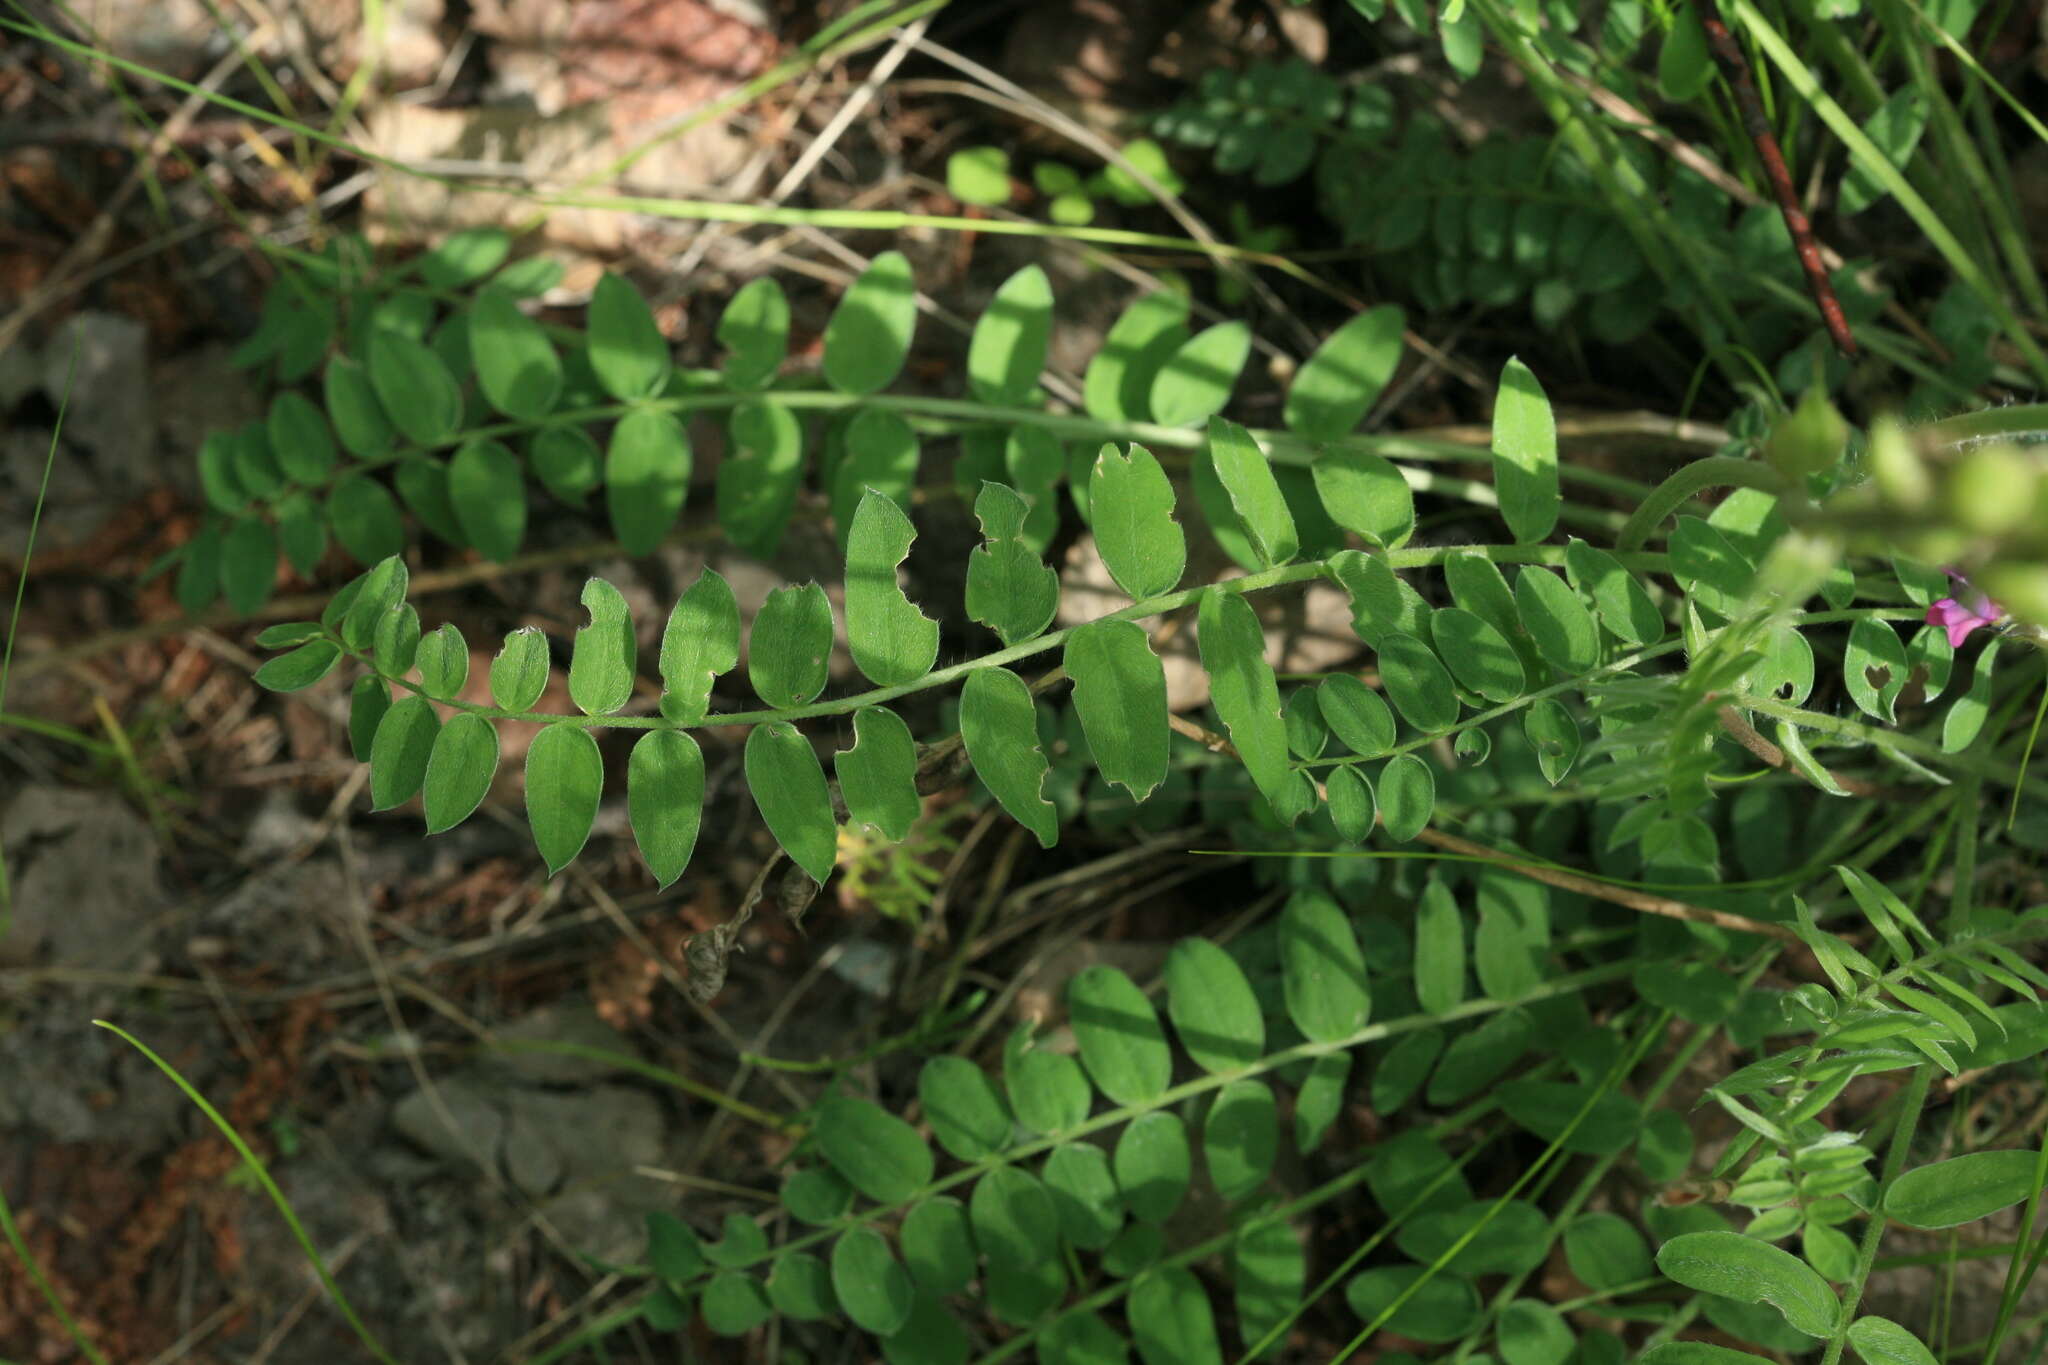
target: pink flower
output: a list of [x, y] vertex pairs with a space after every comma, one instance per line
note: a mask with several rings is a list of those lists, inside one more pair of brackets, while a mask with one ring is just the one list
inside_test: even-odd
[[2002, 609], [1986, 596], [1973, 590], [1963, 576], [1950, 569], [1948, 573], [1960, 590], [1968, 593], [1965, 598], [1950, 597], [1936, 601], [1929, 606], [1925, 619], [1928, 624], [1943, 627], [1952, 648], [1959, 648], [1970, 634], [1980, 627], [1997, 625], [2005, 615]]

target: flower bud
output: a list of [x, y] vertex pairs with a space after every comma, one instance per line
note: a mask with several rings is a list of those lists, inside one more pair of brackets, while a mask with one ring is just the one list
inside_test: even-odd
[[1999, 536], [2025, 525], [2033, 516], [2037, 479], [2033, 463], [2012, 445], [2002, 443], [1978, 447], [1964, 454], [1949, 473], [1944, 492], [1949, 515], [1958, 525], [1982, 535]]
[[1849, 433], [1848, 424], [1817, 384], [1808, 388], [1795, 409], [1776, 418], [1764, 447], [1764, 458], [1786, 477], [1794, 480], [1830, 469], [1840, 457]]
[[1914, 512], [1925, 510], [1933, 499], [1934, 487], [1930, 472], [1906, 432], [1893, 418], [1882, 418], [1872, 425], [1869, 438], [1868, 467], [1883, 500], [1896, 511]]
[[2038, 625], [2048, 623], [2048, 563], [2006, 563], [1988, 566], [1973, 576], [1973, 581], [1996, 600], [2008, 613], [2022, 621]]

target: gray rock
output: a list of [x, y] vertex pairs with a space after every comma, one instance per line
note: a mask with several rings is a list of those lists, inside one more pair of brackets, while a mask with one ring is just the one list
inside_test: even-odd
[[490, 1065], [526, 1083], [562, 1085], [589, 1084], [620, 1073], [620, 1066], [592, 1057], [542, 1051], [519, 1051], [522, 1045], [560, 1044], [615, 1053], [627, 1051], [618, 1034], [598, 1016], [593, 1006], [584, 1001], [564, 1001], [542, 1007], [497, 1030], [495, 1041], [505, 1047], [492, 1053]]
[[489, 1083], [480, 1077], [460, 1073], [437, 1082], [440, 1106], [423, 1090], [417, 1090], [400, 1099], [392, 1108], [391, 1122], [394, 1129], [417, 1146], [449, 1162], [475, 1169], [494, 1169], [505, 1132], [505, 1117]]
[[31, 785], [21, 791], [0, 819], [0, 843], [15, 874], [13, 915], [0, 942], [0, 965], [19, 965], [43, 958], [54, 964], [114, 968], [131, 966], [148, 948], [142, 929], [163, 903], [159, 847], [147, 822], [111, 793]]
[[140, 489], [155, 479], [155, 430], [145, 327], [117, 313], [81, 312], [67, 320], [43, 352], [43, 391], [52, 405], [63, 403], [70, 388], [65, 420], [65, 437], [92, 451], [95, 467], [113, 490]]
[[536, 1198], [548, 1195], [560, 1184], [565, 1169], [561, 1153], [549, 1136], [530, 1124], [515, 1122], [510, 1128], [504, 1143], [503, 1157], [507, 1175], [516, 1187]]

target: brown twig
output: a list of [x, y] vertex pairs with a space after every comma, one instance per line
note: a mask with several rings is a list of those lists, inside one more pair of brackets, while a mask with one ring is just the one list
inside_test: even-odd
[[[1811, 783], [1811, 777], [1791, 764], [1783, 749], [1757, 732], [1734, 706], [1722, 706], [1716, 713], [1725, 731], [1748, 751], [1769, 767], [1797, 772]], [[1830, 777], [1842, 790], [1850, 795], [1878, 799], [1904, 799], [1918, 794], [1908, 789], [1897, 788], [1827, 770]]]
[[1733, 89], [1746, 129], [1757, 151], [1808, 280], [1808, 284], [1830, 336], [1843, 354], [1854, 357], [1860, 352], [1826, 271], [1810, 220], [1799, 206], [1795, 188], [1741, 48], [1714, 8], [1702, 1], [1701, 19], [1712, 48]]

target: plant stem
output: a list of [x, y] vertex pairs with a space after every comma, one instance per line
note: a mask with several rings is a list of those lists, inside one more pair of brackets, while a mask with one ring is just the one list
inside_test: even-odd
[[1924, 1062], [1915, 1067], [1901, 1100], [1902, 1106], [1887, 1152], [1876, 1198], [1859, 1247], [1854, 1271], [1842, 1295], [1841, 1312], [1823, 1357], [1822, 1365], [1838, 1365], [1847, 1340], [1847, 1332], [1874, 1264], [1887, 1222], [1882, 1212], [1884, 1197], [1902, 1170], [1935, 1071], [1932, 1063]]

